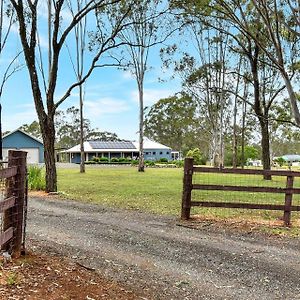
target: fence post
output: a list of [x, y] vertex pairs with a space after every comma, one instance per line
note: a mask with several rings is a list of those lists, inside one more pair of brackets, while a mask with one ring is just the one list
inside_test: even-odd
[[193, 163], [194, 159], [192, 158], [185, 158], [184, 163], [184, 167], [183, 188], [182, 201], [181, 218], [182, 220], [186, 220], [190, 218], [191, 202], [192, 181], [193, 171]]
[[283, 220], [284, 220], [284, 225], [286, 226], [290, 226], [291, 214], [292, 197], [293, 195], [292, 190], [293, 186], [294, 178], [293, 176], [287, 176], [286, 188], [289, 189], [286, 191], [285, 198], [285, 204]]
[[15, 177], [9, 180], [7, 190], [7, 195], [15, 195], [15, 206], [12, 208], [6, 211], [4, 218], [4, 229], [9, 228], [11, 225], [14, 229], [14, 234], [12, 244], [7, 246], [6, 250], [12, 250], [12, 255], [15, 257], [19, 257], [21, 254], [23, 232], [24, 218], [24, 207], [25, 193], [26, 171], [26, 159], [27, 153], [22, 151], [14, 151], [10, 150], [8, 153], [8, 167], [17, 167], [17, 173]]

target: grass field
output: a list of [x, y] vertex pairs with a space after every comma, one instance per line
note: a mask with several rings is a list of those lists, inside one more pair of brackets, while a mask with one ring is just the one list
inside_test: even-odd
[[[183, 169], [153, 168], [148, 168], [145, 173], [138, 173], [136, 168], [128, 167], [112, 167], [92, 168], [88, 167], [86, 174], [80, 174], [78, 169], [58, 169], [58, 175], [59, 191], [63, 193], [66, 197], [82, 201], [98, 203], [114, 206], [153, 212], [161, 214], [167, 214], [180, 216]], [[192, 196], [193, 200], [207, 200], [236, 202], [257, 203], [284, 204], [284, 194], [253, 193], [235, 192], [211, 191], [193, 191]], [[201, 174], [197, 173], [194, 177], [194, 183], [246, 185], [284, 187], [286, 178], [284, 177], [273, 177], [273, 181], [266, 181], [260, 176], [217, 174]], [[208, 218], [262, 220], [266, 221], [277, 220], [283, 215], [283, 211], [242, 210], [234, 209], [192, 208], [192, 215], [195, 214]], [[294, 205], [300, 205], [300, 196], [296, 195], [293, 200]], [[294, 212], [292, 221], [297, 224], [299, 217], [299, 213]], [[294, 185], [300, 187], [300, 182], [296, 181]]]
[[139, 209], [164, 214], [179, 214], [181, 203], [182, 181], [182, 169], [159, 169], [149, 168], [143, 173], [138, 173], [135, 167], [111, 167], [89, 168], [88, 166], [86, 174], [80, 174], [77, 169], [58, 169], [58, 185], [59, 191], [63, 192], [68, 197], [79, 200], [127, 208]]

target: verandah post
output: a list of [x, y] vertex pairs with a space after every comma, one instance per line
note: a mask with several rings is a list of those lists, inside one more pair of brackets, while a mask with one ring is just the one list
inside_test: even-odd
[[187, 220], [190, 218], [191, 202], [192, 183], [193, 169], [193, 163], [194, 159], [192, 158], [185, 158], [184, 163], [184, 167], [183, 188], [182, 200], [181, 219], [183, 220]]
[[293, 186], [294, 178], [293, 176], [287, 176], [287, 180], [286, 185], [287, 190], [285, 196], [285, 204], [283, 220], [284, 220], [284, 225], [286, 226], [290, 226], [291, 216], [291, 215], [292, 196], [293, 196], [292, 190]]

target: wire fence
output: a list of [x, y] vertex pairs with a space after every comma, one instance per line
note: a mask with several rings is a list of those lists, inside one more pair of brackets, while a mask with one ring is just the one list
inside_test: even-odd
[[[190, 209], [193, 205], [202, 208], [195, 209], [195, 213], [200, 213], [225, 218], [229, 217], [262, 218], [266, 219], [270, 218], [283, 219], [286, 226], [291, 224], [291, 211], [300, 211], [300, 172], [282, 171], [271, 171], [267, 172], [260, 170], [222, 169], [194, 167], [191, 159], [186, 159], [185, 164], [185, 172], [184, 187], [182, 209], [182, 219], [189, 219]], [[266, 175], [270, 176], [270, 180], [263, 179]], [[299, 218], [299, 214], [294, 214], [294, 219]], [[251, 209], [250, 211], [244, 209]]]

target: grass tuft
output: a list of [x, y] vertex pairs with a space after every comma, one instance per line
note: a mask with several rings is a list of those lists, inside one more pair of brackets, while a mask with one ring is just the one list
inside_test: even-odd
[[31, 190], [45, 190], [46, 185], [44, 171], [42, 167], [32, 165], [28, 167], [28, 189]]

